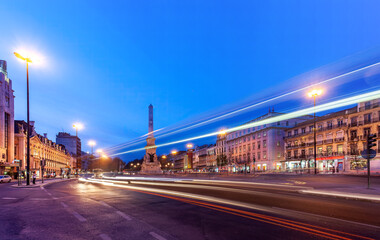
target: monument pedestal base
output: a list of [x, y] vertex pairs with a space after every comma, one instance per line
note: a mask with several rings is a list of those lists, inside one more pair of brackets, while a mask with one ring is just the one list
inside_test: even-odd
[[146, 147], [146, 152], [141, 168], [140, 174], [163, 174], [163, 170], [162, 172], [160, 161], [159, 163], [156, 153], [156, 149], [154, 146], [154, 139], [155, 138], [151, 137], [147, 139], [148, 143], [148, 145]]
[[161, 168], [161, 164], [158, 162], [146, 163], [145, 160], [142, 164], [140, 174], [150, 174], [148, 175], [155, 174], [163, 174], [163, 172]]

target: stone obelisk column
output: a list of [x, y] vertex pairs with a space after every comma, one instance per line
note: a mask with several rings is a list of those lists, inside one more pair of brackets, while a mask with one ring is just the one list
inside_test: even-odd
[[148, 129], [149, 135], [152, 135], [153, 137], [153, 107], [151, 103], [148, 108], [149, 108], [149, 125]]
[[157, 158], [155, 140], [153, 132], [153, 107], [150, 103], [149, 108], [149, 123], [148, 130], [147, 145], [145, 146], [146, 154], [145, 154], [140, 173], [143, 174], [162, 174], [163, 172], [161, 169], [161, 165]]

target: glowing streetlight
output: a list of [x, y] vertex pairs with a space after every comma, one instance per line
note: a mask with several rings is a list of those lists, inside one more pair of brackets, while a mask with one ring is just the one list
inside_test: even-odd
[[[316, 115], [315, 110], [314, 111], [314, 122], [313, 126], [314, 136], [314, 171], [316, 175], [317, 173], [317, 164], [316, 143]], [[316, 105], [316, 97], [322, 94], [322, 90], [320, 89], [315, 89], [311, 91], [308, 94], [309, 97], [313, 97], [314, 101], [314, 109], [315, 109]]]
[[91, 141], [88, 141], [88, 146], [92, 147], [91, 148], [91, 154], [94, 154], [94, 147], [96, 144], [97, 143], [93, 140], [89, 140]]
[[75, 127], [76, 131], [76, 135], [78, 138], [78, 130], [84, 129], [83, 128], [83, 124], [79, 123], [74, 123], [73, 126], [74, 129]]
[[23, 56], [20, 54], [16, 52], [14, 52], [14, 55], [18, 58], [26, 62], [27, 83], [27, 124], [28, 128], [27, 135], [27, 155], [26, 168], [27, 174], [26, 185], [30, 185], [30, 132], [32, 131], [29, 131], [30, 126], [29, 113], [30, 108], [29, 107], [29, 80], [28, 67], [28, 63], [32, 63], [32, 60], [28, 57]]
[[162, 159], [166, 159], [167, 157], [168, 156], [164, 155], [163, 154]]
[[219, 135], [225, 135], [226, 134], [226, 130], [223, 129], [219, 131]]
[[185, 146], [189, 149], [193, 148], [193, 144], [190, 143]]
[[88, 144], [91, 148], [91, 152], [93, 155], [93, 148], [96, 144], [97, 143], [93, 140], [90, 140], [89, 139]]
[[172, 155], [176, 155], [177, 153], [177, 151], [176, 150], [172, 150], [171, 153]]
[[315, 89], [313, 90], [309, 92], [308, 91], [308, 96], [311, 97], [315, 97], [321, 95], [323, 91], [320, 89]]
[[103, 150], [101, 149], [97, 149], [96, 152], [97, 153], [101, 155], [103, 152]]

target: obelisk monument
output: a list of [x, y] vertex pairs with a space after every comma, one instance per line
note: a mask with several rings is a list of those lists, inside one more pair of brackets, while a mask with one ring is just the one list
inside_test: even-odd
[[155, 139], [153, 133], [153, 107], [150, 103], [149, 108], [149, 124], [148, 131], [147, 144], [145, 147], [146, 153], [144, 157], [144, 160], [142, 164], [140, 173], [143, 174], [162, 174], [163, 172], [161, 169], [161, 165], [157, 158], [156, 151]]

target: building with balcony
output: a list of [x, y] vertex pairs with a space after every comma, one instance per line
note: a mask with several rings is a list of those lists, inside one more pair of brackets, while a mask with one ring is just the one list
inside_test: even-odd
[[217, 167], [217, 163], [216, 159], [217, 157], [216, 150], [216, 146], [215, 144], [211, 144], [207, 149], [206, 163], [206, 167], [208, 171], [212, 171], [216, 169]]
[[[344, 163], [345, 153], [347, 150], [347, 126], [350, 113], [354, 112], [355, 108], [348, 109], [336, 112], [330, 113], [320, 117], [316, 117], [316, 138], [317, 160], [317, 169], [320, 171], [344, 171]], [[283, 164], [284, 169], [290, 171], [303, 170], [311, 168], [314, 168], [314, 119], [297, 124], [297, 125], [286, 132], [285, 138], [285, 158]]]
[[[307, 115], [302, 117], [285, 120], [269, 124], [265, 124], [237, 131], [227, 133], [226, 138], [226, 144], [228, 167], [228, 171], [235, 172], [251, 171], [254, 167], [256, 171], [281, 170], [282, 168], [282, 161], [284, 158], [284, 137], [287, 130], [302, 122], [312, 119], [312, 116]], [[278, 113], [273, 110], [266, 114], [251, 121], [248, 123], [256, 122], [281, 115], [284, 113]]]
[[[76, 164], [75, 160], [65, 148], [64, 146], [56, 143], [48, 139], [46, 133], [42, 136], [35, 131], [33, 120], [29, 126], [30, 132], [30, 170], [36, 173], [38, 177], [42, 177], [42, 168], [44, 165], [44, 173], [49, 174], [53, 173], [56, 175], [66, 174], [71, 172], [72, 167]], [[24, 121], [15, 121], [15, 158], [21, 161], [21, 170], [25, 171], [26, 165], [27, 147], [27, 123]]]
[[377, 143], [376, 152], [377, 154], [375, 158], [371, 160], [371, 171], [380, 172], [380, 137], [379, 139], [380, 131], [380, 98], [372, 101], [360, 103], [356, 106], [356, 111], [350, 114], [348, 121], [347, 140], [346, 169], [352, 171], [365, 171], [367, 164], [367, 160], [361, 157], [361, 153], [366, 147], [366, 143], [368, 135], [372, 134], [376, 134], [377, 139]]
[[184, 170], [186, 165], [187, 168], [188, 155], [186, 151], [179, 151], [175, 154], [172, 154], [171, 159], [174, 163], [174, 169], [178, 171], [180, 170]]
[[193, 167], [195, 171], [206, 171], [207, 167], [207, 163], [208, 149], [210, 145], [206, 144], [204, 145], [195, 147], [195, 149], [193, 153]]
[[[364, 170], [367, 164], [367, 160], [362, 158], [360, 153], [366, 148], [367, 135], [376, 133], [379, 140], [380, 126], [379, 118], [380, 116], [380, 108], [379, 99], [372, 101], [358, 104], [357, 106], [347, 109], [327, 114], [316, 118], [316, 138], [317, 160], [317, 168], [319, 172], [342, 172]], [[314, 120], [303, 122], [288, 130], [285, 137], [285, 158], [283, 166], [289, 171], [298, 170], [303, 170], [309, 168], [314, 168], [314, 137], [313, 128]], [[379, 153], [376, 158], [371, 161], [372, 170], [376, 171], [380, 171]], [[379, 151], [379, 147], [380, 141], [378, 140], [377, 147], [377, 154]]]

